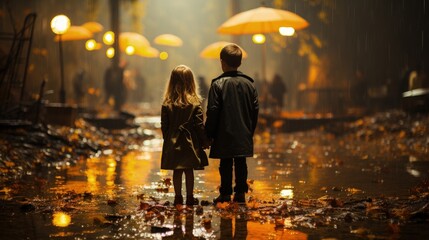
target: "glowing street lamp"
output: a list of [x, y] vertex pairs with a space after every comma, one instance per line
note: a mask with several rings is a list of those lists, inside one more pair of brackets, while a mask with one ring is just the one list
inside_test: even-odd
[[101, 44], [97, 42], [94, 39], [90, 39], [85, 42], [85, 46], [86, 50], [91, 51], [98, 50], [102, 47]]
[[106, 56], [110, 59], [112, 59], [115, 55], [115, 49], [112, 47], [111, 47], [107, 49], [106, 52]]
[[109, 45], [113, 45], [115, 38], [114, 32], [110, 31], [107, 31], [103, 36], [103, 41], [105, 44], [111, 46]]
[[57, 34], [61, 35], [65, 33], [70, 28], [71, 24], [70, 19], [65, 15], [56, 15], [51, 21], [51, 28], [54, 33]]
[[252, 41], [256, 44], [261, 44], [265, 43], [266, 38], [265, 37], [263, 34], [254, 34], [252, 37]]
[[61, 82], [61, 86], [59, 94], [60, 102], [64, 105], [66, 100], [66, 95], [64, 87], [64, 65], [63, 61], [62, 42], [62, 34], [66, 33], [70, 26], [71, 25], [70, 20], [67, 16], [63, 15], [56, 15], [51, 21], [51, 28], [53, 32], [54, 33], [58, 35], [59, 41], [59, 54], [60, 62]]
[[295, 32], [295, 29], [292, 27], [280, 27], [279, 29], [279, 33], [283, 36], [293, 36]]
[[87, 40], [85, 44], [85, 48], [89, 51], [91, 51], [95, 50], [97, 44], [95, 40], [93, 39], [89, 39], [91, 40]]
[[125, 49], [125, 53], [128, 55], [133, 55], [135, 52], [135, 47], [133, 46], [127, 46]]

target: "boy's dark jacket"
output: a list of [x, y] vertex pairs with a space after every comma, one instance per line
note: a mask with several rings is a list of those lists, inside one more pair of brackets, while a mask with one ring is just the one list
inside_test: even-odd
[[207, 118], [205, 127], [207, 136], [213, 140], [210, 150], [210, 158], [216, 158], [249, 157], [253, 156], [253, 135], [257, 124], [259, 107], [257, 90], [254, 85], [252, 78], [238, 71], [226, 72], [212, 80], [211, 86], [209, 91], [207, 111]]

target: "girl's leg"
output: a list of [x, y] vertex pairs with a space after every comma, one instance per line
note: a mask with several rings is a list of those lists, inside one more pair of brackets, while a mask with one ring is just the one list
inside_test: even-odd
[[193, 169], [185, 169], [184, 172], [185, 172], [186, 190], [187, 196], [193, 196], [194, 182], [194, 173]]
[[183, 204], [182, 187], [182, 177], [184, 170], [182, 169], [175, 169], [177, 170], [173, 170], [173, 183], [175, 194], [174, 205], [181, 204]]
[[186, 189], [187, 196], [186, 201], [186, 205], [190, 206], [199, 204], [198, 203], [198, 199], [194, 198], [193, 194], [194, 186], [194, 170], [192, 169], [185, 169], [185, 171]]

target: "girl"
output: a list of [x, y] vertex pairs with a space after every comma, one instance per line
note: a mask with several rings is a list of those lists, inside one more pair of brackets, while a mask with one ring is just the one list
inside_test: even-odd
[[201, 104], [202, 100], [198, 92], [198, 85], [195, 80], [191, 69], [184, 65], [178, 65], [171, 73], [170, 79], [166, 87], [161, 110], [161, 128], [164, 140], [161, 159], [161, 169], [173, 170], [173, 183], [175, 195], [174, 201], [174, 205], [183, 204], [182, 189], [182, 175], [185, 174], [186, 190], [186, 205], [190, 206], [198, 204], [198, 200], [193, 196], [194, 180], [194, 174], [193, 170], [201, 170], [208, 165], [207, 157], [203, 149], [209, 147], [209, 141], [205, 134], [203, 119], [203, 114]]

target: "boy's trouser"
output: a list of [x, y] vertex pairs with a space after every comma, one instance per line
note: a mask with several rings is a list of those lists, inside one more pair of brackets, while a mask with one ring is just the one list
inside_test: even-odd
[[234, 193], [248, 193], [247, 177], [248, 173], [246, 159], [245, 157], [237, 157], [235, 158], [224, 158], [220, 159], [220, 165], [219, 170], [221, 179], [220, 194], [223, 195], [230, 195], [233, 193], [232, 189], [233, 167], [234, 165], [235, 182]]

